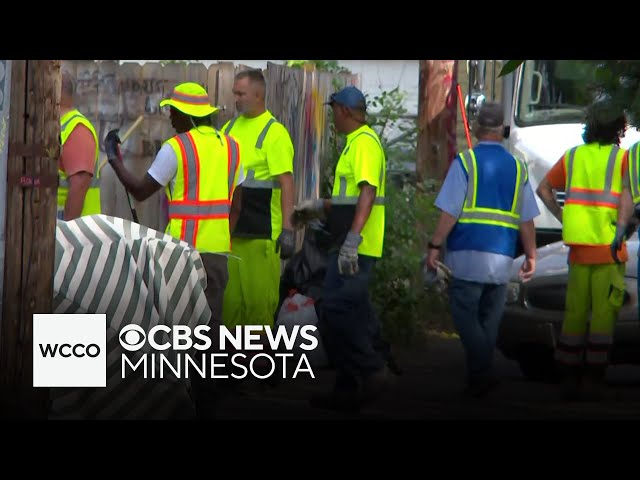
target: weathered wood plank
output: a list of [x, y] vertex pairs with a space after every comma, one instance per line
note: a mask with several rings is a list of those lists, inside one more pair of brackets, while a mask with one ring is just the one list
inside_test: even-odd
[[[22, 351], [18, 358], [21, 359], [19, 384], [30, 387], [33, 383], [33, 333], [32, 329], [34, 313], [51, 313], [53, 298], [53, 275], [55, 252], [56, 218], [56, 206], [57, 188], [27, 188], [24, 198], [23, 235], [23, 282], [24, 288], [22, 296], [21, 335]], [[28, 80], [28, 114], [26, 130], [27, 145], [43, 142], [45, 155], [26, 157], [25, 168], [27, 175], [50, 177], [57, 177], [57, 166], [60, 150], [59, 140], [60, 61], [29, 61]]]
[[[6, 211], [6, 251], [4, 271], [3, 318], [0, 331], [0, 382], [6, 386], [16, 385], [17, 379], [17, 359], [20, 354], [19, 336], [22, 299], [22, 247], [23, 189], [15, 183], [8, 183], [7, 188]], [[13, 60], [12, 67], [9, 135], [9, 146], [7, 158], [7, 178], [19, 178], [24, 172], [24, 158], [17, 155], [11, 145], [25, 143], [25, 125], [26, 75], [27, 61], [21, 60]]]
[[218, 67], [217, 92], [218, 106], [220, 109], [216, 116], [216, 124], [219, 128], [236, 115], [235, 103], [233, 93], [233, 87], [235, 72], [233, 63], [229, 62], [219, 62]]
[[[53, 275], [55, 252], [56, 208], [57, 184], [54, 180], [57, 176], [57, 165], [60, 152], [59, 137], [60, 61], [13, 61], [12, 66], [8, 164], [6, 243], [3, 319], [0, 330], [0, 418], [46, 418], [48, 389], [33, 389], [33, 313], [51, 313], [53, 298]], [[40, 185], [25, 187], [18, 181], [22, 175], [41, 179]]]

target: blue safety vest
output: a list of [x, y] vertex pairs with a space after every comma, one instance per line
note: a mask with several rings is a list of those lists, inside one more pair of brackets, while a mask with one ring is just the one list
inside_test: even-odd
[[467, 179], [467, 189], [465, 202], [458, 221], [447, 238], [447, 249], [451, 251], [462, 250], [471, 250], [494, 253], [514, 257], [519, 233], [524, 184], [528, 178], [526, 167], [518, 160], [500, 146], [495, 145], [479, 145], [472, 149], [462, 153], [454, 160], [461, 164]]

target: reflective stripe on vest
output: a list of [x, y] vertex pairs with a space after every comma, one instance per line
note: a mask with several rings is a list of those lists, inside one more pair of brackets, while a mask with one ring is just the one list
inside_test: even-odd
[[[346, 196], [347, 186], [347, 181], [346, 177], [342, 176], [339, 179], [339, 191], [337, 196], [332, 196], [331, 200], [333, 205], [356, 205], [360, 196]], [[364, 134], [374, 139], [381, 149], [383, 148], [379, 141], [375, 136], [368, 132], [361, 132], [360, 134], [356, 135], [346, 147], [341, 155], [342, 156], [346, 155], [349, 150], [351, 145], [355, 139]], [[376, 196], [374, 200], [374, 205], [384, 205], [385, 201], [385, 196]], [[384, 179], [384, 168], [381, 168], [379, 180], [379, 185], [381, 186]]]
[[197, 220], [211, 218], [226, 218], [230, 211], [230, 206], [228, 200], [220, 200], [218, 201], [210, 201], [194, 202], [191, 204], [184, 202], [170, 205], [169, 210], [171, 218], [187, 218]]
[[[522, 194], [527, 177], [526, 170], [520, 161], [514, 157], [516, 164], [516, 183], [511, 208], [509, 211], [498, 209], [482, 207], [477, 207], [477, 192], [478, 188], [477, 167], [475, 155], [473, 150], [467, 150], [467, 157], [464, 153], [460, 153], [460, 157], [463, 165], [468, 175], [466, 200], [458, 222], [467, 223], [487, 224], [501, 226], [509, 228], [519, 229], [520, 225], [519, 221], [523, 195]], [[470, 160], [466, 158], [469, 156]]]
[[63, 132], [67, 126], [73, 119], [78, 118], [85, 118], [82, 114], [78, 113], [77, 113], [73, 115], [63, 123], [61, 125], [61, 132]]
[[239, 155], [238, 150], [238, 145], [235, 140], [227, 135], [224, 135], [227, 141], [228, 151], [228, 157], [230, 161], [228, 165], [228, 183], [229, 201], [232, 198], [235, 176], [238, 166], [238, 159]]
[[199, 186], [200, 160], [195, 142], [190, 132], [185, 132], [174, 137], [181, 151], [183, 170], [183, 199], [169, 201], [169, 220], [182, 220], [181, 239], [195, 246], [198, 233], [199, 222], [209, 220], [228, 220], [229, 216], [231, 199], [233, 192], [234, 181], [239, 163], [237, 142], [226, 135], [228, 160], [227, 161], [228, 184], [225, 198], [199, 200]]
[[618, 203], [622, 190], [622, 179], [621, 164], [624, 157], [624, 150], [614, 145], [605, 145], [587, 144], [572, 149], [566, 152], [563, 158], [567, 178], [565, 188], [566, 198], [563, 210], [563, 220], [562, 224], [563, 240], [566, 244], [573, 245], [608, 246], [615, 237], [618, 209]]
[[[59, 172], [59, 187], [66, 188], [70, 188], [70, 184], [68, 179], [64, 173], [60, 171]], [[99, 188], [100, 186], [100, 179], [94, 172], [94, 174], [90, 183], [89, 188]]]
[[629, 172], [630, 178], [631, 192], [634, 204], [640, 202], [640, 166], [638, 163], [640, 160], [640, 141], [631, 147], [629, 151]]
[[[277, 189], [281, 187], [279, 180], [255, 180], [255, 170], [249, 168], [246, 172], [246, 177], [242, 184], [243, 188]], [[272, 117], [267, 123], [259, 135], [256, 142], [255, 148], [261, 149], [269, 129], [276, 121], [276, 119]], [[227, 126], [224, 133], [228, 135], [236, 121], [239, 117], [234, 117]]]
[[572, 148], [569, 152], [566, 171], [567, 180], [566, 182], [565, 205], [575, 204], [596, 206], [617, 209], [618, 201], [621, 194], [612, 191], [613, 178], [617, 155], [619, 151], [619, 147], [614, 145], [609, 156], [607, 163], [605, 181], [603, 190], [586, 189], [572, 186], [574, 171], [574, 158], [578, 147]]

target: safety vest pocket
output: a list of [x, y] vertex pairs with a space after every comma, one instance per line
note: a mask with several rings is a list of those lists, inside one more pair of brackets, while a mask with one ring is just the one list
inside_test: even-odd
[[270, 239], [272, 235], [271, 214], [271, 207], [272, 189], [243, 188], [242, 192], [241, 213], [232, 236], [248, 238], [259, 238]]
[[609, 295], [608, 297], [610, 304], [616, 308], [621, 308], [623, 304], [625, 295], [626, 287], [624, 280], [618, 271], [612, 270], [611, 277], [611, 282], [609, 290]]

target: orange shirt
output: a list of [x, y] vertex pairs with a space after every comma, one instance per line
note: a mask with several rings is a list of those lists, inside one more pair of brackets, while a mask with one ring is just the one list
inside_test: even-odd
[[[603, 264], [614, 263], [609, 246], [595, 246], [573, 245], [569, 244], [570, 248], [569, 259], [569, 263], [584, 264]], [[566, 184], [566, 172], [563, 155], [549, 171], [545, 177], [552, 187], [557, 190], [564, 191]], [[621, 166], [621, 173], [623, 178], [628, 177], [628, 152], [625, 152]], [[618, 252], [617, 256], [621, 262], [625, 262], [629, 259], [625, 242]]]
[[95, 168], [95, 157], [96, 147], [95, 140], [90, 130], [82, 124], [78, 124], [68, 137], [62, 149], [62, 153], [60, 159], [60, 169], [63, 170], [68, 177], [80, 172], [86, 172], [93, 176]]

